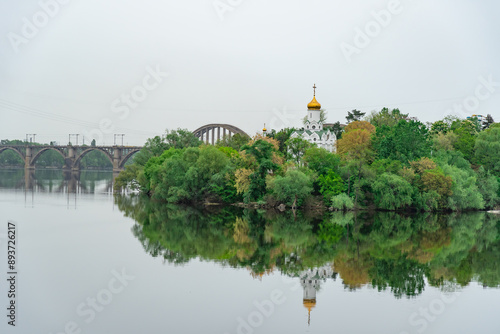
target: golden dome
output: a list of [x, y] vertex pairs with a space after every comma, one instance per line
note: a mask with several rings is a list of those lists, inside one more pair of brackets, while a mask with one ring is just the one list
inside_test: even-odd
[[308, 109], [317, 110], [321, 109], [321, 104], [316, 100], [315, 96], [314, 96], [311, 102], [307, 105]]
[[264, 123], [264, 127], [262, 131], [265, 132], [267, 132], [267, 130], [265, 126], [265, 125]]
[[316, 100], [315, 95], [316, 86], [315, 83], [313, 87], [314, 91], [314, 95], [312, 100], [308, 105], [308, 109], [313, 110], [317, 110], [321, 109], [321, 104]]

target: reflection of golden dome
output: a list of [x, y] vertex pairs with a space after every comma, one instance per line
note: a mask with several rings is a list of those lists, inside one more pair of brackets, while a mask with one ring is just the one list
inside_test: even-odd
[[314, 110], [318, 110], [321, 109], [321, 104], [316, 100], [315, 96], [314, 96], [311, 102], [307, 105], [308, 109]]
[[304, 307], [310, 311], [314, 308], [316, 304], [316, 300], [314, 299], [304, 299], [303, 302]]
[[315, 307], [316, 303], [316, 300], [314, 299], [304, 299], [303, 302], [304, 307], [307, 309], [308, 309], [308, 326], [310, 323], [310, 316], [311, 310]]

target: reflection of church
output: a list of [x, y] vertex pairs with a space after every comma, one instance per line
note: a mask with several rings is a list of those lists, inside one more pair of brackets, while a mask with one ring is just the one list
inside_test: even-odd
[[299, 275], [301, 284], [303, 288], [303, 303], [304, 307], [308, 310], [308, 324], [310, 324], [310, 315], [311, 311], [316, 305], [316, 293], [320, 288], [320, 283], [325, 282], [329, 278], [336, 279], [337, 273], [333, 271], [331, 265], [325, 265], [325, 266], [318, 268], [311, 269], [304, 271]]

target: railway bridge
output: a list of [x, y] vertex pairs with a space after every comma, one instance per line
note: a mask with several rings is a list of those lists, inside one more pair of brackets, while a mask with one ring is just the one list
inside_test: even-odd
[[80, 171], [80, 161], [85, 155], [93, 151], [101, 151], [111, 161], [113, 168], [113, 172], [119, 172], [124, 169], [125, 163], [136, 153], [140, 151], [142, 147], [136, 146], [85, 146], [69, 145], [65, 146], [53, 145], [0, 145], [0, 154], [4, 151], [11, 150], [18, 154], [21, 157], [25, 164], [25, 169], [35, 169], [36, 162], [43, 153], [49, 150], [55, 151], [63, 157], [64, 161], [63, 169], [66, 171]]
[[[85, 155], [93, 151], [101, 151], [111, 161], [113, 168], [113, 172], [117, 173], [123, 170], [125, 164], [133, 155], [141, 150], [142, 146], [121, 146], [117, 145], [111, 146], [88, 146], [68, 145], [64, 146], [56, 145], [35, 145], [28, 143], [24, 145], [0, 145], [0, 154], [7, 150], [11, 150], [18, 154], [23, 160], [27, 170], [34, 170], [37, 159], [45, 152], [49, 150], [55, 151], [63, 157], [64, 161], [63, 171], [79, 172], [80, 168], [80, 162]], [[237, 127], [229, 124], [214, 124], [205, 125], [193, 131], [193, 134], [203, 142], [207, 144], [215, 145], [217, 141], [227, 136], [231, 137], [235, 134], [239, 134], [246, 137], [250, 137], [244, 131]]]

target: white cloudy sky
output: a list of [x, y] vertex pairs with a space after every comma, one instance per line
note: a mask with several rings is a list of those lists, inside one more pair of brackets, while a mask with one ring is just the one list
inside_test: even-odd
[[[125, 133], [125, 143], [141, 145], [146, 138], [179, 127], [193, 130], [207, 123], [230, 123], [252, 134], [262, 129], [263, 123], [275, 128], [298, 126], [312, 95], [312, 85], [316, 82], [318, 100], [328, 112], [328, 122], [343, 121], [347, 111], [356, 108], [366, 112], [383, 107], [398, 107], [423, 121], [434, 121], [450, 113], [454, 104], [473, 103], [468, 108], [475, 114], [491, 114], [500, 121], [500, 86], [480, 87], [480, 105], [473, 105], [480, 78], [500, 83], [500, 2], [492, 0], [400, 0], [400, 14], [392, 15], [391, 22], [378, 32], [373, 30], [371, 41], [348, 61], [341, 49], [342, 42], [353, 46], [357, 28], [375, 27], [373, 13], [387, 9], [391, 0], [216, 0], [105, 0], [73, 0], [59, 6], [58, 11], [46, 23], [38, 0], [2, 0], [0, 7], [0, 139], [24, 138], [26, 133], [37, 133], [37, 141], [67, 141], [68, 133], [96, 134], [101, 121], [107, 123], [101, 142], [111, 145], [114, 133]], [[123, 94], [128, 94], [141, 85], [148, 74], [148, 68], [170, 73], [127, 115], [114, 112], [113, 102]], [[34, 36], [27, 35], [27, 23], [35, 20], [42, 25]], [[218, 13], [213, 4], [231, 6], [232, 10]], [[41, 0], [48, 4], [57, 0]]]

